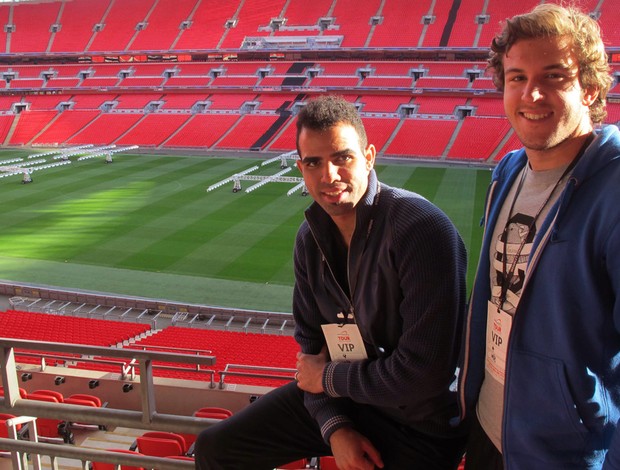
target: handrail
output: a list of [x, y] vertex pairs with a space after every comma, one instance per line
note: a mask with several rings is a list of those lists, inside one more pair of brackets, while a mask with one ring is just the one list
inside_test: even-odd
[[82, 354], [96, 356], [101, 356], [127, 358], [136, 358], [140, 360], [155, 360], [163, 362], [175, 362], [193, 364], [215, 365], [216, 356], [198, 356], [185, 354], [150, 351], [148, 352], [136, 349], [94, 346], [29, 340], [0, 337], [0, 346], [24, 349], [44, 351], [52, 351]]
[[[81, 422], [90, 419], [94, 419], [102, 424], [122, 424], [128, 427], [156, 429], [162, 425], [171, 430], [196, 432], [204, 427], [196, 422], [196, 418], [159, 414], [156, 409], [152, 361], [213, 365], [215, 361], [215, 356], [198, 356], [183, 354], [152, 351], [148, 352], [135, 349], [128, 349], [25, 340], [0, 337], [0, 375], [3, 384], [5, 397], [0, 399], [0, 406], [10, 411], [14, 409], [17, 413]], [[72, 405], [38, 402], [21, 399], [16, 375], [15, 348], [20, 348], [43, 351], [55, 351], [97, 356], [103, 356], [138, 359], [140, 369], [140, 385], [142, 410], [138, 412], [126, 410], [118, 410], [84, 407]]]
[[[68, 446], [38, 442], [0, 438], [0, 448], [22, 453], [27, 453], [80, 460], [84, 469], [88, 468], [85, 462], [100, 461], [114, 464], [129, 465], [148, 468], [154, 468], [160, 470], [176, 470], [191, 469], [195, 468], [194, 462], [167, 459], [165, 458], [137, 455], [107, 451], [91, 448], [83, 448], [72, 446]], [[53, 468], [59, 468], [55, 464]]]
[[[153, 351], [160, 350], [181, 351], [185, 351], [189, 353], [192, 353], [196, 355], [200, 355], [200, 353], [213, 353], [213, 351], [208, 349], [204, 350], [200, 349], [184, 348], [167, 346], [151, 345], [146, 345], [144, 346], [140, 346], [141, 349], [145, 351], [148, 350], [155, 350]], [[133, 346], [136, 347], [136, 345]]]
[[[220, 372], [220, 389], [224, 389], [224, 381], [226, 375], [257, 378], [266, 379], [264, 378], [279, 380], [284, 380], [289, 381], [293, 380], [296, 369], [274, 367], [236, 364], [227, 364], [224, 370]], [[235, 372], [231, 369], [258, 370], [256, 371], [276, 372], [289, 373], [291, 376], [284, 375], [244, 372]]]
[[[41, 360], [41, 371], [45, 371], [47, 366], [46, 361], [52, 359], [67, 362], [78, 363], [83, 362], [87, 363], [111, 365], [120, 367], [120, 375], [123, 380], [130, 374], [131, 379], [135, 378], [135, 360], [128, 362], [121, 362], [103, 359], [89, 358], [74, 356], [65, 356], [42, 353], [32, 353], [19, 351], [17, 355], [36, 358]], [[157, 364], [152, 368], [163, 370], [172, 370], [200, 372], [210, 375], [210, 388], [215, 388], [215, 371], [211, 369], [201, 369], [200, 364], [196, 364], [192, 369], [182, 367]], [[144, 351], [154, 348], [166, 350], [173, 350], [186, 351], [188, 355], [192, 350], [184, 348], [175, 348], [151, 346], [145, 346], [140, 349]], [[200, 355], [200, 350], [195, 353], [195, 355]], [[209, 350], [204, 352], [212, 353], [213, 351]]]
[[218, 422], [218, 420], [188, 416], [181, 416], [154, 412], [149, 416], [145, 416], [143, 411], [124, 410], [105, 407], [100, 408], [80, 405], [39, 401], [19, 398], [11, 406], [6, 397], [0, 397], [0, 408], [16, 415], [28, 415], [46, 418], [66, 420], [72, 422], [90, 422], [103, 425], [120, 426], [138, 429], [163, 430], [174, 432], [191, 433], [197, 434], [205, 428]]
[[[158, 413], [156, 409], [152, 361], [174, 362], [201, 365], [214, 365], [215, 357], [151, 351], [147, 352], [136, 349], [128, 349], [25, 340], [0, 337], [0, 377], [3, 385], [4, 397], [0, 397], [0, 409], [19, 416], [29, 416], [64, 420], [72, 422], [93, 422], [101, 425], [122, 426], [136, 429], [157, 430], [196, 434], [220, 420]], [[140, 363], [141, 404], [141, 411], [96, 407], [22, 399], [19, 394], [15, 356], [15, 348], [43, 351], [65, 352], [77, 354], [126, 358], [132, 358]], [[193, 463], [146, 456], [137, 456], [106, 451], [2, 438], [0, 442], [0, 448], [20, 453], [31, 453], [51, 456], [52, 466], [56, 470], [55, 457], [67, 457], [81, 460], [84, 469], [88, 468], [86, 462], [91, 461], [99, 461], [167, 470], [193, 468]]]

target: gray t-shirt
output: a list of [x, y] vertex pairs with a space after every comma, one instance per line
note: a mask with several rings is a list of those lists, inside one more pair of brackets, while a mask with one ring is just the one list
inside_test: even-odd
[[[509, 272], [517, 254], [518, 256], [506, 294], [506, 300], [501, 309], [513, 316], [520, 298], [528, 260], [537, 231], [564, 188], [568, 177], [565, 177], [557, 184], [568, 165], [550, 170], [534, 171], [527, 164], [515, 181], [503, 205], [493, 232], [493, 241], [490, 247], [491, 264], [490, 268], [492, 301], [496, 306], [499, 302], [502, 281], [505, 277], [504, 270]], [[504, 400], [504, 386], [490, 374], [486, 369], [477, 407], [477, 415], [483, 429], [501, 453], [501, 438]], [[549, 199], [530, 230], [528, 228], [548, 197]], [[523, 242], [521, 253], [517, 252]]]

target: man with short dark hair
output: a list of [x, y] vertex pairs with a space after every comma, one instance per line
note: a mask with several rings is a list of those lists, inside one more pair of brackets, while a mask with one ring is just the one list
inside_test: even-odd
[[329, 96], [310, 101], [297, 117], [298, 166], [314, 202], [306, 212], [296, 239], [293, 309], [296, 324], [295, 337], [302, 349], [298, 355], [296, 381], [267, 394], [236, 415], [202, 432], [198, 439], [196, 460], [198, 469], [268, 469], [305, 457], [333, 454], [340, 470], [386, 468], [390, 469], [455, 470], [461, 458], [465, 439], [464, 430], [450, 425], [457, 412], [454, 384], [464, 309], [466, 256], [462, 240], [446, 215], [421, 196], [379, 183], [374, 168], [376, 150], [367, 140], [362, 121], [354, 106], [341, 98]]

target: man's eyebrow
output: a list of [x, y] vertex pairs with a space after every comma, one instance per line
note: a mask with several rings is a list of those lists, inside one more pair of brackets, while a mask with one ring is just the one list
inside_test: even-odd
[[345, 149], [339, 150], [335, 152], [330, 155], [332, 157], [337, 157], [350, 155], [355, 154], [355, 151], [353, 149], [347, 148]]
[[[345, 148], [337, 151], [331, 154], [330, 154], [329, 158], [337, 158], [339, 157], [351, 155], [355, 153], [355, 151], [349, 148]], [[323, 157], [317, 156], [313, 156], [309, 155], [302, 158], [301, 157], [301, 162], [312, 161], [320, 160]]]
[[[557, 70], [567, 71], [571, 70], [571, 65], [562, 63], [558, 63], [556, 64], [550, 64], [542, 68], [544, 71]], [[511, 67], [504, 70], [504, 74], [513, 73], [522, 73], [526, 71], [521, 68], [515, 67]]]

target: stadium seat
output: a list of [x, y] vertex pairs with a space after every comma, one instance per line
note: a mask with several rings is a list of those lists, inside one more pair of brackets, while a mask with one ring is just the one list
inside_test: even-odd
[[277, 467], [278, 469], [297, 470], [301, 469], [305, 469], [308, 463], [308, 460], [304, 458], [305, 459], [300, 459]]
[[[8, 427], [6, 421], [10, 419], [17, 417], [10, 414], [4, 413], [0, 413], [0, 438], [11, 438]], [[15, 428], [19, 436], [22, 429], [22, 425], [18, 423]], [[0, 454], [7, 451], [0, 448]]]
[[[100, 399], [96, 396], [87, 394], [73, 394], [65, 399], [64, 403], [85, 406], [94, 407], [98, 408], [102, 407], [102, 403]], [[72, 422], [67, 424], [70, 428], [77, 427], [89, 428], [96, 427], [100, 430], [106, 430], [106, 426], [102, 425], [89, 424], [85, 423], [78, 423]], [[107, 401], [104, 405], [103, 406], [107, 405]]]
[[[224, 408], [216, 407], [203, 407], [196, 411], [193, 415], [195, 417], [213, 419], [217, 419], [221, 420], [230, 417], [233, 413], [229, 410]], [[193, 445], [198, 435], [194, 434], [183, 433], [182, 435], [185, 439], [188, 450], [188, 454], [193, 455]]]
[[[92, 470], [116, 470], [116, 466], [115, 464], [99, 462], [92, 462]], [[133, 451], [125, 449], [108, 449], [109, 451], [132, 454], [137, 455], [143, 455], [138, 452]], [[121, 470], [146, 470], [142, 467], [137, 467], [133, 466], [121, 465]]]
[[[27, 398], [28, 395], [26, 390], [20, 387], [19, 390], [20, 397], [24, 399]], [[4, 397], [4, 389], [1, 385], [0, 388], [0, 397]]]
[[338, 470], [338, 466], [336, 464], [335, 458], [332, 456], [324, 456], [320, 458], [320, 464], [319, 468], [322, 470]]
[[100, 398], [94, 395], [86, 394], [71, 394], [67, 400], [71, 399], [91, 401], [95, 407], [103, 407], [102, 402]]
[[[74, 437], [67, 423], [63, 420], [46, 418], [38, 418], [36, 422], [37, 432], [40, 440], [51, 440], [53, 443], [60, 439], [65, 443], [74, 444]], [[28, 399], [56, 403], [63, 403], [64, 399], [60, 400], [55, 395], [59, 392], [53, 393], [40, 393], [43, 392], [53, 392], [51, 391], [40, 390], [28, 395]]]
[[50, 396], [56, 398], [57, 402], [62, 403], [64, 402], [64, 397], [62, 393], [57, 391], [44, 389], [40, 389], [42, 390], [36, 390], [31, 394], [34, 395], [41, 395]]
[[136, 450], [145, 455], [164, 457], [185, 455], [188, 449], [184, 437], [176, 433], [157, 431], [153, 431], [145, 433], [136, 439], [130, 450]]
[[225, 412], [213, 411], [196, 411], [193, 416], [196, 417], [202, 418], [217, 419], [225, 419], [231, 416], [233, 414], [229, 414]]
[[[212, 415], [217, 414], [226, 415], [226, 417], [230, 417], [233, 413], [229, 409], [218, 407], [204, 407], [197, 410], [194, 414], [194, 416], [199, 417], [211, 417]], [[211, 416], [206, 416], [210, 414]]]

